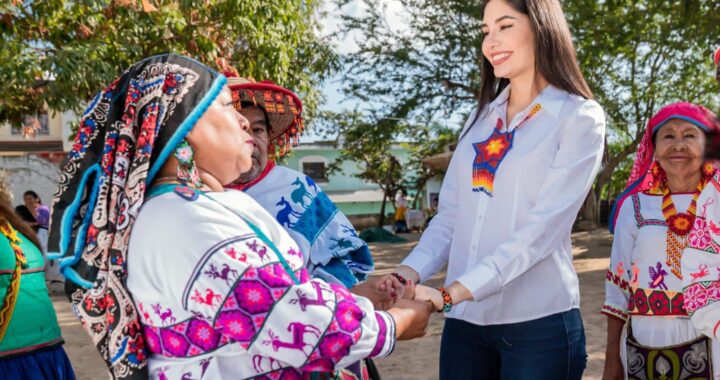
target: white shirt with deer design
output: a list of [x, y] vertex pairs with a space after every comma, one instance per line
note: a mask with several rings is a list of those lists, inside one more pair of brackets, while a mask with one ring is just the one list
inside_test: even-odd
[[[369, 300], [351, 294], [342, 286], [311, 279], [303, 266], [303, 257], [297, 245], [267, 212], [248, 196], [236, 190], [195, 196], [172, 191], [150, 199], [144, 204], [138, 217], [131, 238], [128, 257], [128, 287], [140, 312], [146, 344], [150, 352], [149, 365], [152, 379], [242, 379], [266, 375], [274, 377], [284, 375], [297, 376], [307, 372], [329, 372], [352, 364], [363, 358], [387, 356], [392, 350], [395, 342], [394, 320], [385, 312], [375, 312]], [[267, 245], [251, 224], [263, 232], [272, 243]], [[276, 251], [284, 257], [291, 270], [287, 271]]]

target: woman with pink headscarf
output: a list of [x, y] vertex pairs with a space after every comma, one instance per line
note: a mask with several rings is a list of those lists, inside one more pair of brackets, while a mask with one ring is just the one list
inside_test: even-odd
[[608, 316], [608, 334], [604, 379], [624, 379], [682, 378], [714, 378], [713, 368], [720, 368], [720, 346], [716, 340], [709, 339], [693, 325], [683, 304], [683, 280], [717, 274], [714, 268], [701, 267], [688, 270], [681, 265], [683, 250], [693, 238], [689, 233], [697, 216], [704, 214], [704, 207], [697, 199], [716, 173], [715, 168], [706, 161], [704, 152], [708, 134], [714, 131], [713, 114], [704, 107], [688, 103], [675, 103], [664, 107], [651, 119], [638, 149], [635, 162], [625, 190], [618, 199], [611, 215], [610, 229], [615, 235], [612, 250], [610, 267], [607, 273], [606, 294], [602, 312]]

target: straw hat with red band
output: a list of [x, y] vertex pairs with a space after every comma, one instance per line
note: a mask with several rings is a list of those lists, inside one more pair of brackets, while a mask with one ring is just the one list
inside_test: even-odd
[[270, 145], [270, 155], [274, 157], [281, 157], [287, 154], [291, 148], [299, 143], [299, 138], [305, 128], [302, 117], [302, 103], [296, 94], [269, 81], [256, 82], [249, 79], [235, 76], [228, 76], [228, 85], [232, 92], [234, 106], [239, 111], [249, 103], [262, 109], [265, 113], [269, 124], [267, 132]]
[[[678, 119], [686, 121], [698, 127], [707, 133], [717, 132], [717, 127], [714, 123], [715, 115], [705, 107], [685, 102], [679, 102], [665, 106], [653, 116], [649, 122], [644, 135], [639, 145], [634, 164], [625, 189], [617, 199], [610, 216], [609, 230], [613, 233], [619, 210], [625, 200], [634, 194], [642, 192], [657, 194], [661, 180], [658, 175], [663, 171], [654, 159], [653, 135], [665, 124], [672, 119]], [[704, 168], [714, 173], [714, 167]], [[706, 177], [713, 173], [705, 173]]]

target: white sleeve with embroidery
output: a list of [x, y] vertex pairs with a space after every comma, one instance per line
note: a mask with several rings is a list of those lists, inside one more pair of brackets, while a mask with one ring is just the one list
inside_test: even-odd
[[610, 260], [610, 266], [606, 274], [605, 291], [605, 300], [601, 310], [602, 313], [626, 321], [628, 313], [628, 306], [630, 294], [630, 284], [634, 280], [630, 278], [629, 273], [633, 273], [637, 276], [637, 267], [633, 262], [632, 253], [638, 229], [634, 214], [633, 198], [627, 198], [622, 205], [618, 213], [616, 225], [614, 231], [614, 236]]
[[[310, 279], [303, 265], [303, 254], [284, 229], [261, 207], [247, 195], [234, 191], [211, 195], [219, 202], [209, 200], [210, 195], [187, 201], [175, 193], [160, 195], [146, 203], [136, 222], [128, 263], [128, 285], [142, 315], [144, 335], [150, 354], [150, 370], [154, 378], [253, 378], [268, 374], [275, 378], [302, 378], [304, 372], [329, 372], [356, 363], [362, 358], [387, 356], [393, 349], [395, 342], [395, 324], [391, 316], [384, 312], [375, 312], [369, 300], [351, 295], [345, 287]], [[265, 244], [258, 231], [263, 233], [271, 243]], [[242, 218], [250, 220], [257, 229], [252, 229]]]
[[479, 264], [469, 269], [456, 280], [472, 293], [475, 301], [479, 301], [496, 292], [548, 256], [562, 241], [571, 227], [581, 206], [593, 183], [600, 166], [603, 152], [605, 131], [605, 115], [599, 104], [593, 101], [587, 101], [579, 107], [574, 114], [567, 115], [563, 121], [561, 139], [552, 166], [538, 188], [538, 202], [531, 210], [525, 221], [514, 234], [514, 238], [498, 247], [494, 252], [481, 260]]
[[705, 189], [698, 200], [698, 209], [693, 228], [688, 239], [688, 244], [683, 252], [682, 259], [683, 286], [684, 306], [695, 328], [711, 338], [719, 338], [720, 314], [720, 274], [720, 225], [720, 191], [713, 179]]
[[[253, 233], [222, 240], [203, 256], [186, 286], [182, 301], [185, 309], [209, 323], [215, 331], [221, 331], [224, 338], [240, 344], [253, 358], [253, 368], [259, 375], [265, 371], [289, 366], [302, 371], [316, 371], [327, 372], [342, 368], [367, 357], [380, 357], [388, 355], [394, 347], [395, 337], [394, 321], [388, 313], [374, 311], [372, 304], [367, 299], [353, 296], [345, 287], [327, 283], [321, 280], [310, 280], [306, 270], [302, 266], [302, 257], [293, 244], [278, 244], [279, 250], [293, 268], [290, 273], [271, 248]], [[274, 234], [286, 234], [277, 229]]]

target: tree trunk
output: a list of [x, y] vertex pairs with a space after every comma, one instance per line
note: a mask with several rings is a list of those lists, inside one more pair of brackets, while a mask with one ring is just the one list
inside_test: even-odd
[[594, 191], [591, 190], [588, 194], [583, 204], [581, 214], [581, 219], [595, 223], [597, 222], [597, 210], [595, 206], [596, 200]]
[[388, 197], [387, 190], [384, 190], [383, 195], [383, 199], [382, 201], [380, 214], [379, 216], [378, 227], [382, 228], [384, 224], [385, 218], [385, 214], [387, 195]]

